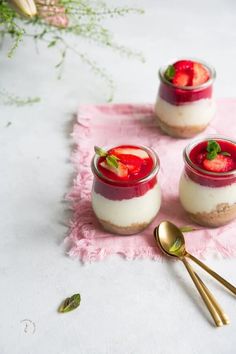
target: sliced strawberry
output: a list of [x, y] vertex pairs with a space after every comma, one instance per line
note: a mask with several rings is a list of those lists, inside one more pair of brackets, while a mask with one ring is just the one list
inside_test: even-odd
[[149, 157], [148, 153], [144, 150], [138, 148], [128, 147], [118, 147], [109, 151], [109, 154], [112, 154], [118, 157], [118, 156], [126, 154], [127, 155], [131, 155], [136, 156], [142, 159], [144, 159], [149, 158]]
[[137, 173], [140, 171], [142, 164], [143, 160], [139, 157], [134, 155], [126, 154], [120, 154], [119, 156], [119, 160], [124, 164], [126, 165], [129, 171], [129, 173]]
[[128, 167], [126, 165], [119, 161], [116, 163], [118, 163], [118, 167], [111, 166], [107, 164], [106, 160], [104, 160], [100, 165], [104, 168], [112, 172], [116, 175], [122, 179], [123, 178], [127, 178], [129, 173]]
[[181, 71], [177, 71], [179, 72], [176, 72], [174, 77], [172, 81], [173, 84], [177, 86], [187, 86], [191, 85], [191, 79], [192, 81], [191, 75], [190, 75], [187, 73], [183, 71], [183, 72]]
[[197, 86], [202, 84], [209, 80], [209, 73], [207, 69], [201, 64], [196, 62], [194, 62], [193, 65], [193, 77], [192, 84], [193, 86]]
[[190, 86], [192, 85], [193, 73], [193, 62], [189, 60], [180, 60], [173, 64], [173, 65], [175, 69], [175, 74], [173, 80], [172, 79], [173, 84], [180, 86]]
[[230, 171], [234, 169], [234, 162], [232, 158], [228, 156], [223, 156], [225, 155], [218, 154], [215, 158], [211, 160], [205, 159], [203, 161], [203, 166], [206, 170], [214, 172], [226, 172]]
[[180, 71], [183, 72], [183, 71], [189, 73], [189, 74], [193, 73], [193, 61], [187, 60], [180, 60], [173, 64], [174, 67], [176, 72]]

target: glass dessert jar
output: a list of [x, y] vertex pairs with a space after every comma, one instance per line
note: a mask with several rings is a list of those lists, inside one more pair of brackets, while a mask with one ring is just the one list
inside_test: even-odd
[[230, 139], [218, 136], [214, 136], [203, 139], [196, 140], [187, 146], [184, 151], [184, 158], [185, 166], [179, 184], [179, 195], [181, 204], [192, 220], [201, 225], [209, 227], [217, 227], [226, 224], [236, 218], [236, 142]]
[[[112, 233], [123, 235], [129, 235], [137, 233], [146, 228], [153, 220], [159, 211], [161, 202], [161, 192], [157, 177], [160, 165], [158, 156], [151, 148], [140, 146], [121, 145], [108, 150], [97, 149], [91, 165], [94, 176], [94, 180], [92, 190], [92, 206], [95, 214], [98, 220], [104, 229]], [[114, 166], [114, 159], [116, 163]]]
[[179, 60], [172, 64], [164, 66], [159, 70], [160, 84], [155, 106], [155, 112], [160, 128], [166, 133], [171, 136], [179, 138], [187, 138], [192, 137], [201, 132], [206, 128], [213, 117], [216, 110], [215, 102], [212, 96], [213, 88], [213, 84], [216, 74], [214, 68], [204, 62], [189, 60]]

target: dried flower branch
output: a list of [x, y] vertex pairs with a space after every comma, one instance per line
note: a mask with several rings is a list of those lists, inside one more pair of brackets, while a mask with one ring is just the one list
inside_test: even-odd
[[[74, 53], [108, 84], [110, 95], [109, 100], [111, 100], [114, 92], [114, 83], [111, 77], [104, 68], [77, 47], [74, 46], [74, 39], [79, 37], [114, 50], [129, 57], [144, 61], [142, 54], [131, 50], [114, 42], [110, 32], [102, 23], [102, 19], [119, 17], [131, 14], [142, 14], [143, 10], [135, 8], [123, 7], [110, 8], [104, 1], [80, 0], [0, 0], [0, 37], [10, 36], [12, 39], [12, 44], [7, 56], [11, 57], [21, 41], [26, 37], [45, 42], [49, 48], [54, 47], [58, 47], [60, 55], [60, 59], [56, 67], [59, 71], [59, 77], [61, 76], [68, 50]], [[14, 2], [14, 8], [17, 8], [19, 12], [15, 11], [8, 1]], [[27, 16], [23, 18], [22, 14]]]

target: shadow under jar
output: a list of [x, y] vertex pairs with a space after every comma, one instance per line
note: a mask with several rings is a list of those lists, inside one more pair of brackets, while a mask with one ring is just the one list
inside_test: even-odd
[[[180, 179], [179, 188], [179, 195], [181, 204], [192, 220], [198, 224], [209, 227], [218, 227], [226, 224], [236, 218], [236, 142], [230, 139], [221, 137], [212, 137], [196, 140], [186, 147], [183, 153], [185, 165], [184, 170]], [[215, 172], [209, 171], [199, 166], [199, 158], [201, 159], [207, 146], [208, 142], [214, 140], [220, 145], [222, 152], [227, 152], [233, 164], [232, 170], [225, 172]]]
[[131, 146], [131, 148], [142, 150], [147, 157], [146, 166], [144, 160], [144, 165], [139, 173], [131, 179], [124, 180], [120, 180], [112, 174], [108, 175], [106, 170], [102, 169], [100, 162], [102, 158], [95, 155], [92, 161], [92, 170], [94, 177], [92, 192], [92, 206], [95, 214], [100, 224], [109, 232], [122, 235], [129, 235], [138, 233], [147, 227], [153, 220], [159, 211], [161, 203], [161, 193], [158, 181], [159, 159], [156, 153], [150, 148], [142, 146]]
[[165, 75], [168, 65], [162, 67], [159, 71], [160, 84], [155, 106], [155, 112], [160, 128], [168, 135], [179, 138], [190, 138], [205, 130], [208, 125], [215, 114], [216, 108], [215, 102], [212, 96], [213, 90], [213, 84], [216, 74], [214, 68], [207, 64], [201, 61], [191, 61], [194, 63], [202, 65], [208, 73], [208, 77], [207, 81], [199, 85], [193, 86], [178, 86], [167, 80]]

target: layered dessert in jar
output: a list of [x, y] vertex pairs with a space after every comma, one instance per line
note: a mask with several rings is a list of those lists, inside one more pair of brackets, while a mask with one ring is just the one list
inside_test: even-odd
[[211, 227], [217, 227], [226, 224], [236, 218], [236, 142], [230, 139], [221, 137], [212, 137], [196, 141], [187, 146], [184, 152], [184, 157], [185, 167], [180, 180], [179, 189], [180, 202], [189, 215], [192, 220], [201, 225]]
[[215, 70], [211, 67], [203, 62], [190, 60], [179, 60], [169, 65], [162, 67], [159, 72], [160, 84], [155, 107], [155, 113], [160, 127], [164, 132], [173, 137], [186, 138], [192, 137], [201, 132], [206, 128], [213, 117], [216, 110], [215, 102], [212, 96], [213, 90], [213, 84], [215, 77]]
[[134, 234], [140, 232], [150, 224], [158, 213], [161, 202], [161, 194], [157, 176], [159, 168], [159, 159], [156, 153], [152, 149], [141, 146], [136, 146], [122, 145], [106, 150], [95, 146], [95, 155], [92, 162], [92, 169], [94, 176], [94, 181], [92, 191], [92, 206], [95, 214], [98, 220], [105, 230], [115, 234], [126, 235]]

